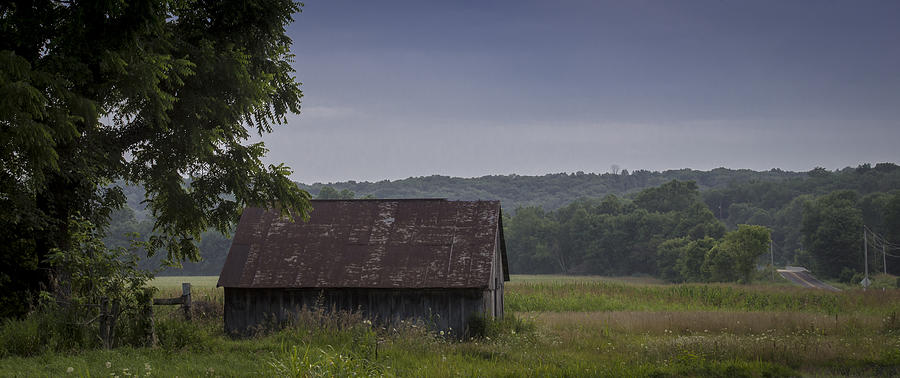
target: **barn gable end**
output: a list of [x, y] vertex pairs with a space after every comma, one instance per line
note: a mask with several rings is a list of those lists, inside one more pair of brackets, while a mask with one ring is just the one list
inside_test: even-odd
[[314, 200], [309, 222], [290, 222], [280, 217], [278, 213], [257, 208], [246, 208], [242, 216], [218, 284], [225, 288], [225, 328], [228, 333], [242, 334], [272, 319], [284, 320], [300, 309], [320, 305], [341, 310], [362, 311], [364, 316], [387, 323], [403, 319], [420, 318], [441, 329], [465, 330], [471, 315], [503, 316], [503, 282], [510, 280], [502, 229], [500, 205], [498, 201], [451, 201], [435, 199], [415, 200]]

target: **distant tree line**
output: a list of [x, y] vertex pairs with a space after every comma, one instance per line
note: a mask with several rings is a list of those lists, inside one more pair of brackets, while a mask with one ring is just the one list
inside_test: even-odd
[[334, 183], [297, 184], [303, 189], [315, 194], [327, 187], [339, 192], [345, 190], [355, 193], [360, 197], [369, 195], [375, 198], [443, 198], [462, 200], [500, 200], [506, 212], [513, 212], [520, 207], [537, 206], [547, 210], [554, 210], [563, 207], [580, 198], [602, 198], [609, 194], [623, 195], [634, 194], [644, 189], [661, 185], [672, 180], [694, 181], [701, 190], [721, 188], [748, 182], [776, 182], [788, 179], [806, 177], [806, 173], [789, 172], [775, 169], [769, 171], [735, 170], [718, 168], [708, 171], [685, 169], [659, 172], [643, 170], [623, 170], [612, 173], [556, 173], [539, 176], [505, 175], [495, 175], [472, 178], [437, 176], [413, 177], [394, 181], [362, 182], [351, 181]]
[[[900, 243], [900, 167], [890, 162], [831, 171], [819, 168], [801, 174], [776, 170], [762, 172], [720, 169], [705, 172], [689, 170], [608, 174], [559, 174], [540, 176], [490, 176], [468, 179], [433, 176], [375, 183], [299, 184], [320, 199], [443, 197], [451, 199], [501, 199], [511, 269], [513, 273], [555, 273], [620, 275], [649, 274], [676, 282], [746, 280], [746, 267], [764, 266], [769, 262], [768, 241], [760, 255], [756, 249], [744, 256], [746, 240], [764, 240], [763, 233], [772, 239], [776, 267], [794, 264], [807, 267], [823, 277], [851, 282], [863, 269], [863, 225], [885, 239], [870, 243], [870, 271], [882, 271], [885, 260], [891, 273], [900, 270], [900, 250], [893, 249]], [[106, 241], [115, 246], [127, 246], [126, 232], [150, 233], [153, 223], [140, 202], [144, 193], [140, 187], [125, 187], [129, 207], [115, 213]], [[199, 246], [203, 261], [163, 270], [163, 274], [219, 274], [231, 240], [219, 232], [203, 233]], [[163, 261], [162, 256], [141, 262], [143, 267], [158, 267]], [[882, 257], [879, 242], [887, 242], [887, 258]], [[570, 195], [562, 206], [555, 205]], [[596, 195], [581, 195], [577, 193], [600, 193]]]
[[630, 200], [611, 195], [599, 200], [583, 199], [555, 211], [548, 212], [538, 207], [521, 208], [514, 214], [504, 219], [508, 253], [512, 272], [614, 275], [646, 274], [659, 276], [672, 281], [750, 281], [759, 255], [768, 250], [769, 231], [766, 227], [741, 225], [736, 231], [727, 232], [725, 224], [717, 219], [702, 200], [697, 186], [693, 181], [683, 182], [674, 180], [658, 187], [646, 189]]
[[[866, 164], [833, 172], [818, 168], [807, 173], [806, 177], [797, 177], [777, 182], [753, 181], [710, 190], [703, 192], [704, 201], [730, 229], [739, 224], [758, 224], [772, 229], [776, 265], [793, 264], [802, 265], [825, 277], [847, 282], [858, 281], [858, 274], [864, 270], [863, 226], [880, 236], [883, 240], [869, 241], [869, 271], [884, 271], [884, 263], [888, 264], [888, 272], [896, 275], [900, 270], [900, 258], [891, 257], [900, 255], [896, 248], [900, 242], [900, 167], [891, 163], [881, 163], [874, 166]], [[881, 244], [885, 245], [886, 257], [881, 255]]]

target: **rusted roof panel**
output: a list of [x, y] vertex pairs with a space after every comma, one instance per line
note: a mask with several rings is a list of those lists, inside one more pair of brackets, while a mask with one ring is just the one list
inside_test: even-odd
[[450, 201], [439, 199], [391, 200], [312, 200], [313, 211], [308, 222], [292, 222], [281, 218], [277, 212], [254, 208], [244, 210], [217, 286], [247, 288], [325, 288], [342, 287], [365, 288], [481, 288], [489, 285], [495, 248], [501, 248], [504, 277], [508, 280], [505, 245], [495, 246], [497, 240], [502, 238], [500, 202], [496, 201]]

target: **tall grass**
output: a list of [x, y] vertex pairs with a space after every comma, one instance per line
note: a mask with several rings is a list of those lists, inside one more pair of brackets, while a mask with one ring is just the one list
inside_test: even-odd
[[[829, 293], [783, 287], [720, 285], [673, 285], [637, 284], [597, 279], [589, 282], [576, 281], [512, 282], [507, 286], [507, 313], [516, 315], [498, 321], [486, 320], [478, 337], [462, 340], [430, 331], [420, 322], [405, 322], [389, 328], [372, 324], [358, 314], [316, 311], [301, 312], [281, 329], [265, 329], [248, 339], [234, 340], [223, 334], [219, 290], [195, 286], [194, 299], [207, 294], [213, 309], [208, 316], [194, 316], [194, 322], [186, 322], [177, 306], [156, 306], [156, 323], [160, 341], [158, 348], [120, 348], [108, 351], [92, 349], [58, 351], [38, 348], [27, 357], [7, 356], [0, 358], [0, 375], [41, 376], [65, 376], [70, 367], [74, 376], [108, 376], [150, 372], [158, 376], [417, 376], [440, 377], [465, 376], [588, 376], [681, 377], [835, 375], [872, 376], [900, 376], [900, 315], [896, 291]], [[25, 349], [39, 344], [41, 324], [36, 318], [28, 324], [10, 322], [0, 328], [0, 346]], [[172, 287], [158, 296], [180, 296], [180, 287]], [[580, 309], [574, 311], [558, 311], [558, 305]], [[603, 311], [581, 309], [603, 306]], [[535, 310], [521, 311], [529, 305]]]
[[782, 311], [830, 314], [853, 312], [882, 315], [900, 311], [900, 290], [876, 291], [865, 291], [855, 290], [836, 293], [808, 289], [777, 286], [747, 286], [720, 284], [634, 285], [603, 281], [584, 281], [558, 282], [513, 282], [507, 285], [505, 294], [507, 309], [513, 311], [732, 311]]

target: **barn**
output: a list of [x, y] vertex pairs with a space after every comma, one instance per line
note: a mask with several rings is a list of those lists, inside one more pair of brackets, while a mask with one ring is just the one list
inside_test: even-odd
[[406, 199], [364, 200], [312, 200], [313, 209], [308, 222], [286, 220], [276, 211], [248, 207], [243, 212], [217, 286], [224, 287], [225, 302], [224, 319], [226, 332], [233, 335], [243, 335], [274, 320], [285, 321], [298, 311], [322, 306], [327, 310], [359, 311], [366, 317], [383, 324], [395, 323], [402, 319], [420, 319], [440, 330], [453, 329], [456, 334], [466, 333], [469, 320], [474, 316], [503, 316], [503, 286], [509, 279], [500, 205], [499, 201], [450, 201], [443, 199]]

